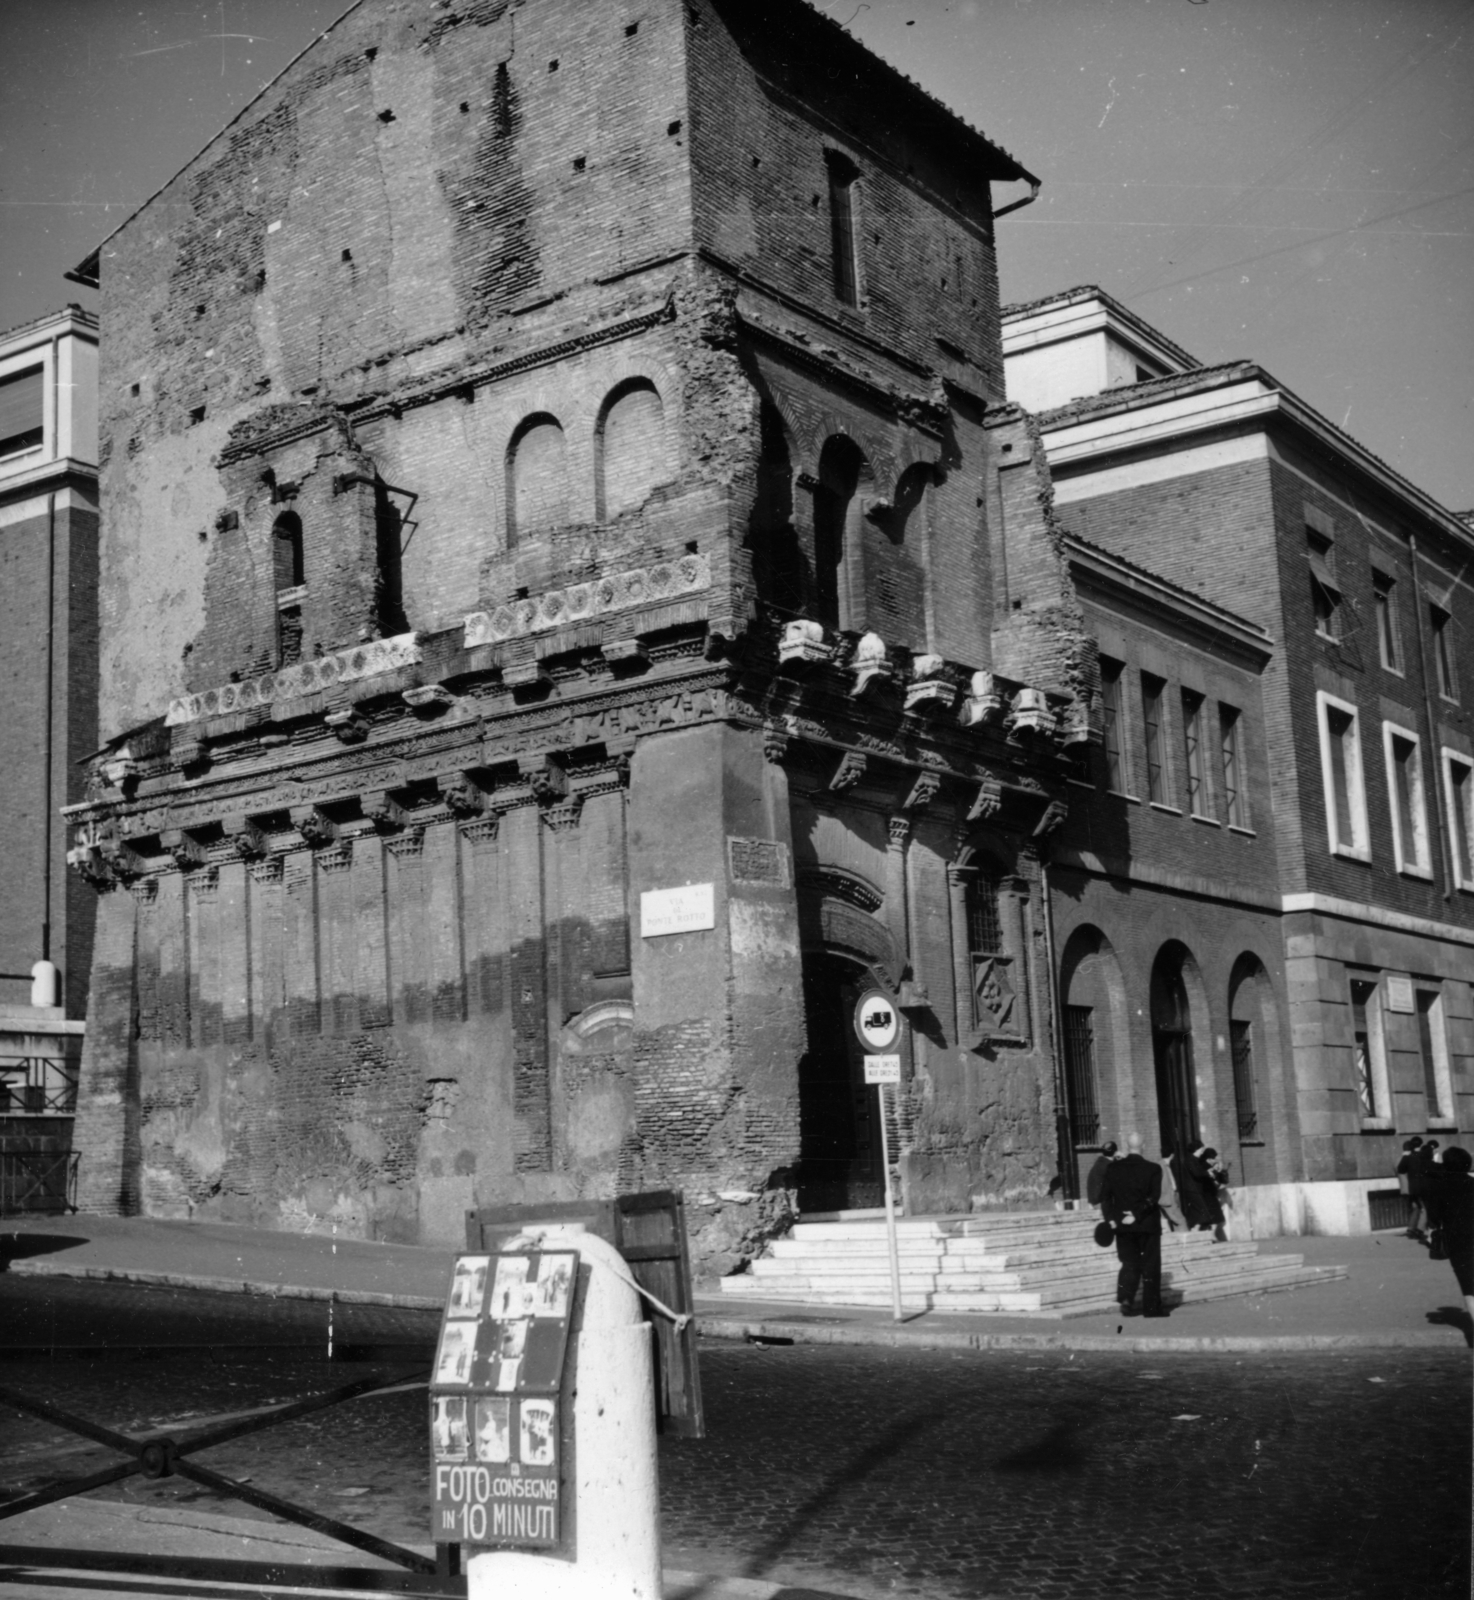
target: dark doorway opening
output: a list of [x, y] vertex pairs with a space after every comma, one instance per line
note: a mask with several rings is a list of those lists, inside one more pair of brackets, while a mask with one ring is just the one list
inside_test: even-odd
[[1181, 953], [1165, 950], [1158, 957], [1152, 974], [1150, 999], [1155, 1070], [1161, 1140], [1163, 1153], [1194, 1148], [1199, 1140], [1188, 994], [1183, 978]]
[[801, 1154], [796, 1176], [797, 1199], [801, 1212], [868, 1208], [883, 1205], [883, 1177], [880, 1146], [878, 1089], [864, 1084], [863, 1051], [852, 1027], [854, 1006], [870, 980], [861, 964], [829, 952], [805, 951], [803, 965], [808, 1048], [799, 1065], [800, 1135]]

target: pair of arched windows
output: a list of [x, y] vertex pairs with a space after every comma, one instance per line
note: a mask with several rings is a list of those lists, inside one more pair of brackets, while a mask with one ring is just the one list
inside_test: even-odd
[[[662, 403], [654, 384], [638, 377], [616, 387], [601, 409], [594, 440], [595, 519], [606, 522], [642, 505], [653, 489], [671, 478]], [[573, 520], [574, 497], [570, 490], [565, 430], [552, 413], [536, 413], [524, 419], [513, 433], [506, 457], [508, 549], [539, 531], [563, 525]]]

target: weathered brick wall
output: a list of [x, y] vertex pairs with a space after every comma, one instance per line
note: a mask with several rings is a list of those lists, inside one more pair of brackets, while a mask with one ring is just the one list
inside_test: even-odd
[[62, 972], [62, 1001], [71, 1017], [85, 1016], [95, 897], [64, 870], [67, 839], [59, 808], [81, 798], [84, 778], [80, 763], [96, 749], [97, 641], [97, 514], [76, 490], [63, 490], [52, 514], [40, 496], [6, 508], [0, 520], [0, 678], [7, 686], [0, 726], [6, 758], [0, 771], [0, 804], [8, 821], [11, 841], [0, 862], [0, 899], [7, 911], [0, 923], [0, 971], [27, 976], [0, 981], [0, 1000], [29, 1004], [31, 965], [42, 957], [49, 903], [49, 956]]

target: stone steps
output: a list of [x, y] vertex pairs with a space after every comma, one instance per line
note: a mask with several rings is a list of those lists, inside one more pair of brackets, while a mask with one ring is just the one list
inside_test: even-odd
[[[1047, 1212], [935, 1218], [909, 1218], [898, 1221], [898, 1251], [903, 1307], [1056, 1318], [1113, 1310], [1117, 1265], [1114, 1251], [1094, 1245], [1094, 1213]], [[788, 1238], [776, 1241], [742, 1274], [722, 1280], [722, 1292], [732, 1297], [815, 1305], [891, 1306], [889, 1262], [883, 1218], [849, 1215], [830, 1222], [799, 1222]], [[1163, 1237], [1163, 1287], [1168, 1305], [1286, 1289], [1345, 1276], [1345, 1268], [1310, 1268], [1296, 1255], [1261, 1256], [1253, 1241], [1216, 1243], [1204, 1232]]]

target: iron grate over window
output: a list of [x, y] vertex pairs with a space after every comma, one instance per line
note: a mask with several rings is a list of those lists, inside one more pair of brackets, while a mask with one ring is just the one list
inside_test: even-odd
[[1410, 1223], [1412, 1212], [1410, 1198], [1395, 1190], [1370, 1191], [1367, 1196], [1370, 1216], [1370, 1228], [1372, 1232], [1405, 1229]]
[[1065, 1053], [1069, 1112], [1073, 1142], [1079, 1147], [1099, 1144], [1100, 1120], [1096, 1096], [1092, 1007], [1069, 1005], [1064, 1008]]
[[998, 884], [990, 879], [978, 877], [969, 884], [966, 902], [967, 912], [969, 947], [974, 954], [998, 952], [1004, 948], [998, 905]]
[[1258, 1134], [1251, 1024], [1247, 1021], [1232, 1020], [1230, 1024], [1233, 1069], [1239, 1139], [1243, 1140], [1256, 1138]]

